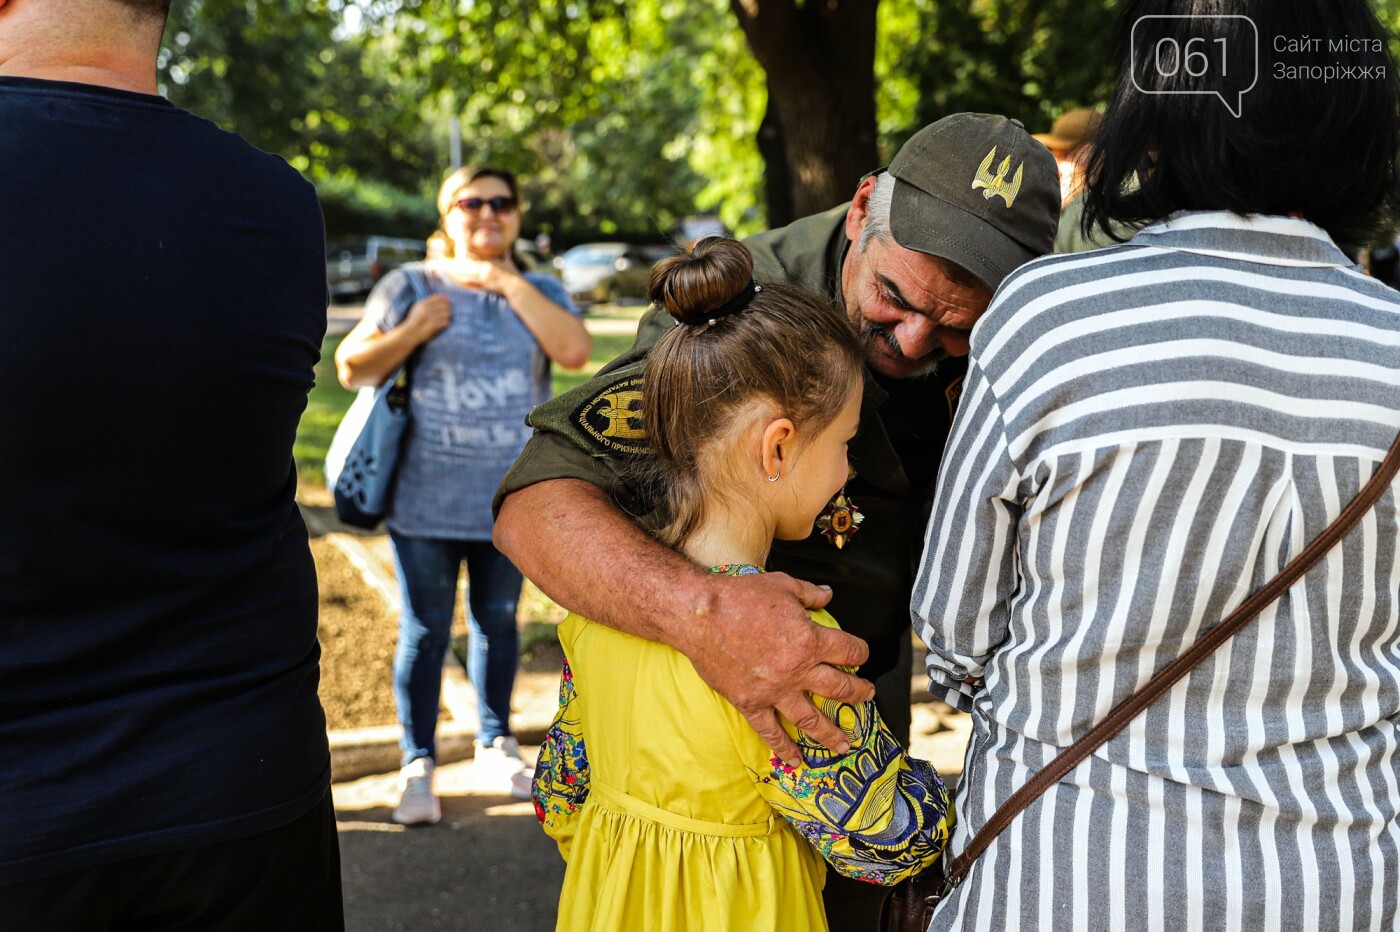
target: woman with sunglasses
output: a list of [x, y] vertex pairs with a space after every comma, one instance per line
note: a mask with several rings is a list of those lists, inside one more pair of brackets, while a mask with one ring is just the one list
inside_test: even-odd
[[388, 525], [403, 597], [393, 687], [403, 730], [402, 798], [393, 818], [403, 824], [436, 823], [441, 811], [433, 787], [435, 738], [442, 670], [463, 560], [468, 569], [469, 676], [476, 690], [480, 717], [474, 768], [519, 798], [529, 798], [529, 778], [509, 726], [510, 699], [518, 663], [516, 609], [523, 576], [492, 544], [491, 496], [530, 435], [524, 416], [551, 395], [550, 362], [577, 369], [587, 362], [592, 342], [563, 286], [547, 275], [522, 271], [512, 254], [521, 226], [521, 202], [516, 176], [496, 167], [463, 168], [449, 175], [439, 190], [440, 229], [433, 237], [443, 256], [388, 272], [369, 295], [363, 317], [335, 352], [339, 379], [348, 389], [379, 385], [408, 360], [412, 375], [411, 422], [396, 478]]

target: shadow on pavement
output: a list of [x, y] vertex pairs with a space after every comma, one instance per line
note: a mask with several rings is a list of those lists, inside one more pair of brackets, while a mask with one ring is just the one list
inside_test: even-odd
[[335, 786], [347, 925], [351, 932], [374, 930], [524, 930], [546, 932], [554, 929], [558, 896], [565, 868], [553, 842], [539, 828], [531, 804], [462, 787], [460, 776], [450, 772], [468, 765], [449, 765], [439, 769], [443, 818], [439, 825], [407, 828], [393, 824], [389, 816], [396, 797], [396, 778], [389, 774]]

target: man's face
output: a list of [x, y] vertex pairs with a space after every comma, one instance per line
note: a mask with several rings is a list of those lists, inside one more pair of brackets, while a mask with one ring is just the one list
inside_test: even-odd
[[850, 236], [848, 215], [848, 235], [853, 241], [843, 269], [843, 289], [847, 311], [866, 343], [868, 363], [873, 371], [890, 378], [908, 378], [931, 374], [942, 359], [969, 354], [970, 329], [990, 303], [992, 294], [982, 283], [957, 283], [947, 276], [943, 260], [899, 246], [892, 238], [884, 242], [873, 239], [862, 253], [856, 236]]

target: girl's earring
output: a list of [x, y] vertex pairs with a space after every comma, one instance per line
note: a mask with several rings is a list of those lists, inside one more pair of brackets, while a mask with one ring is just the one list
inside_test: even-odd
[[774, 475], [766, 477], [769, 482], [776, 482], [780, 478], [781, 472], [779, 469]]

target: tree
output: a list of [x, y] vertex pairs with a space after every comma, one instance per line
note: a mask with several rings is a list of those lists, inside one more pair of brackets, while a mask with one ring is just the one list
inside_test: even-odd
[[[874, 66], [876, 46], [877, 0], [828, 0], [820, 3], [795, 0], [730, 0], [730, 5], [755, 56], [766, 72], [768, 96], [762, 144], [769, 184], [769, 223], [776, 225], [823, 210], [850, 197], [860, 177], [878, 165]], [[791, 198], [784, 197], [781, 187], [785, 181]]]
[[[386, 27], [387, 39], [398, 44], [400, 66], [437, 89], [442, 114], [460, 114], [466, 160], [499, 162], [520, 172], [530, 205], [530, 222], [551, 229], [557, 241], [601, 234], [657, 240], [700, 204], [724, 197], [710, 183], [745, 160], [714, 158], [733, 154], [734, 147], [716, 143], [716, 136], [734, 130], [720, 115], [732, 104], [715, 93], [719, 74], [753, 75], [757, 70], [733, 59], [741, 50], [720, 34], [734, 26], [718, 0], [533, 0], [527, 3], [442, 4], [409, 0]], [[740, 212], [725, 206], [730, 223], [748, 210], [751, 197]], [[740, 175], [753, 180], [747, 165]]]
[[[1064, 0], [525, 0], [187, 0], [175, 7], [161, 59], [163, 84], [171, 99], [285, 157], [319, 186], [330, 232], [426, 233], [437, 219], [432, 197], [447, 165], [449, 123], [460, 120], [467, 161], [499, 163], [520, 172], [530, 206], [527, 230], [548, 229], [559, 244], [599, 236], [654, 240], [695, 211], [713, 211], [741, 235], [840, 203], [917, 128], [958, 109], [1007, 113], [1038, 132], [1065, 108], [1102, 101], [1114, 69], [1107, 50], [1115, 6]], [[1383, 0], [1391, 22], [1400, 0]]]
[[1074, 106], [1091, 106], [1105, 102], [1117, 65], [1113, 59], [1111, 42], [1119, 1], [1093, 5], [1072, 0], [986, 0], [968, 5], [944, 0], [914, 0], [906, 5], [907, 24], [889, 31], [891, 63], [887, 76], [899, 71], [919, 88], [910, 125], [893, 135], [892, 143], [948, 113], [966, 111], [999, 113], [1022, 121], [1033, 132], [1046, 131], [1055, 117]]
[[943, 116], [960, 111], [1001, 113], [1021, 120], [1032, 132], [1045, 129], [1064, 110], [1103, 101], [1115, 69], [1109, 46], [1118, 3], [1086, 4], [1071, 0], [910, 0], [729, 0], [730, 6], [767, 78], [767, 108], [757, 140], [766, 168], [768, 221], [775, 225], [847, 200], [861, 175], [887, 162], [909, 134]]
[[325, 0], [297, 3], [286, 0], [191, 0], [174, 8], [159, 59], [162, 89], [173, 102], [242, 135], [257, 147], [281, 155], [317, 185], [330, 235], [354, 232], [426, 236], [437, 218], [424, 186], [435, 187], [434, 139], [421, 114], [422, 89], [410, 75], [400, 75], [383, 49], [362, 35], [342, 36], [340, 11]]

